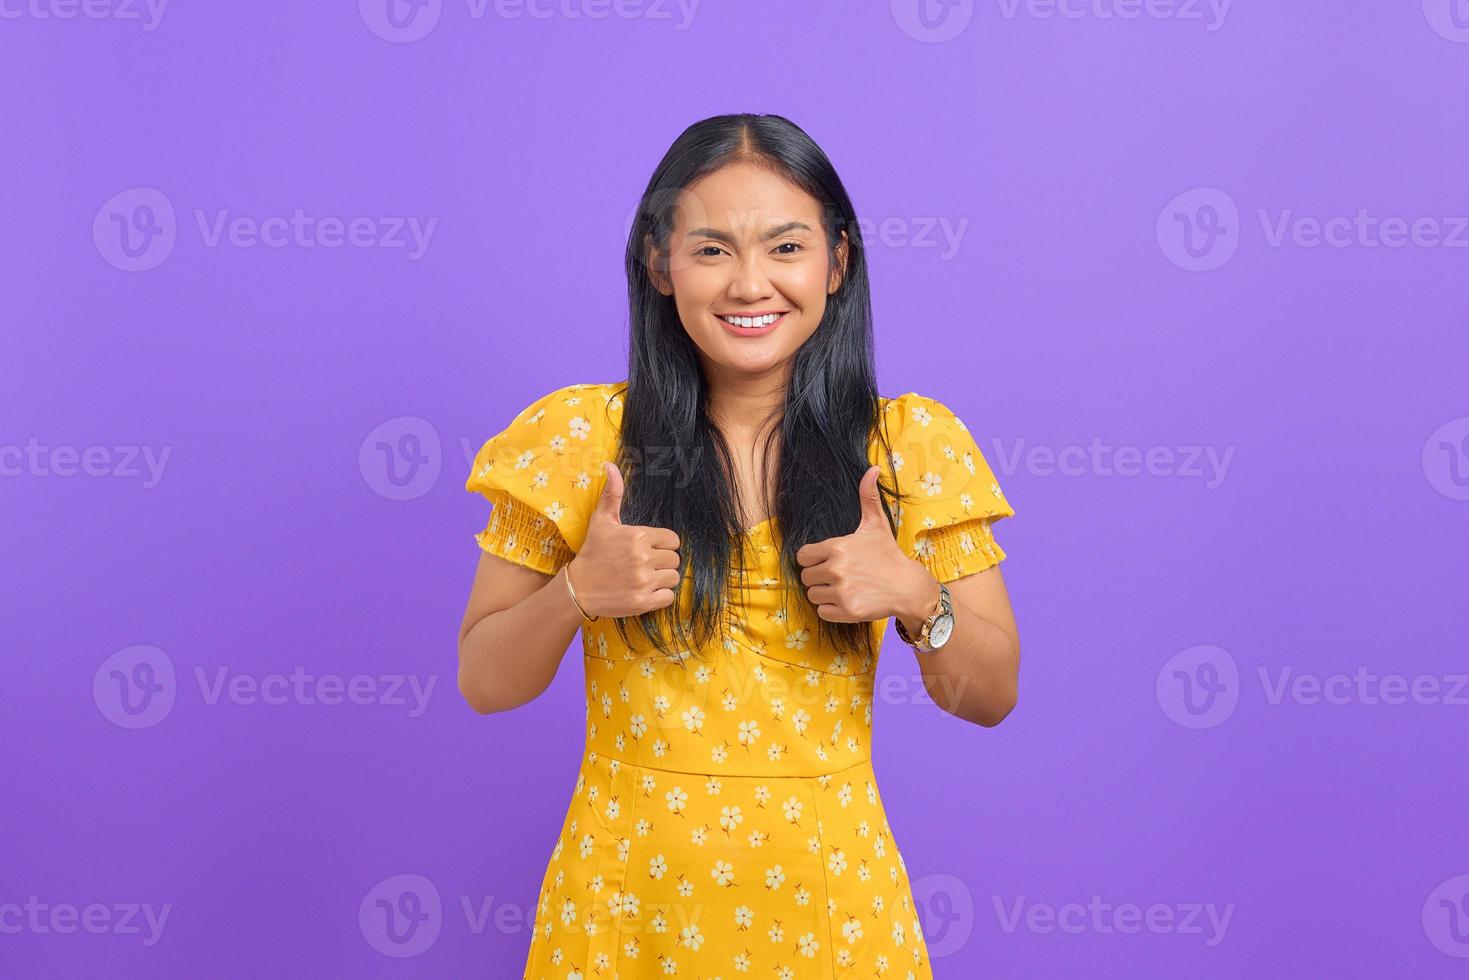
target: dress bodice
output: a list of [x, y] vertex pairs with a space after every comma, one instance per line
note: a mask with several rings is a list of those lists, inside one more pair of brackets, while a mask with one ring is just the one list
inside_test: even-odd
[[[634, 625], [626, 644], [609, 619], [583, 625], [588, 750], [613, 760], [689, 772], [818, 776], [869, 758], [876, 658], [831, 649], [821, 641], [815, 608], [783, 585], [775, 517], [745, 532], [745, 576], [731, 568], [721, 635], [701, 649], [681, 651], [675, 659], [658, 653]], [[572, 558], [585, 540], [587, 523], [603, 485], [602, 461], [615, 460], [625, 384], [575, 384], [550, 393], [531, 404], [479, 450], [467, 486], [495, 503], [487, 527], [475, 537], [484, 550], [551, 575]], [[945, 582], [993, 565], [1005, 557], [991, 531], [991, 522], [1014, 513], [965, 424], [941, 403], [911, 392], [881, 402], [889, 452], [874, 439], [869, 456], [908, 497], [895, 511], [898, 546]], [[870, 623], [876, 650], [886, 629], [886, 620]], [[686, 575], [679, 597], [687, 611], [692, 582]]]

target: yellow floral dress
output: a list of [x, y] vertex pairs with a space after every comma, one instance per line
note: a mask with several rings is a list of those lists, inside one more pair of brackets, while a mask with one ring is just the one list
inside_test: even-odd
[[[638, 978], [932, 978], [932, 974], [906, 868], [883, 808], [870, 758], [875, 657], [854, 658], [818, 644], [815, 613], [792, 602], [789, 619], [781, 613], [778, 549], [772, 518], [746, 532], [744, 589], [732, 568], [725, 637], [706, 651], [681, 652], [682, 663], [622, 642], [609, 619], [583, 625], [586, 745], [572, 797], [539, 890], [525, 980], [634, 980]], [[625, 383], [573, 384], [537, 399], [478, 451], [466, 487], [494, 503], [487, 527], [475, 536], [482, 550], [550, 575], [575, 556], [604, 483], [601, 462], [615, 459]], [[881, 402], [892, 453], [885, 461], [875, 440], [869, 457], [913, 496], [898, 514], [897, 543], [944, 582], [990, 567], [1006, 557], [991, 533], [991, 522], [1014, 513], [968, 429], [943, 403], [911, 392]], [[680, 609], [691, 609], [686, 578]], [[880, 642], [888, 622], [870, 626]]]

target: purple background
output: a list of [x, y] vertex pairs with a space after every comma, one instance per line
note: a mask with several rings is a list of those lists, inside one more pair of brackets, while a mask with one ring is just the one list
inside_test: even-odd
[[[5, 558], [0, 705], [0, 975], [27, 977], [518, 977], [535, 893], [573, 784], [583, 733], [581, 664], [574, 651], [547, 695], [513, 714], [477, 717], [456, 693], [454, 642], [488, 505], [463, 491], [466, 455], [534, 398], [564, 384], [624, 377], [626, 314], [621, 255], [629, 210], [666, 146], [693, 120], [737, 109], [787, 114], [826, 148], [875, 234], [870, 242], [882, 391], [939, 397], [970, 424], [1018, 514], [997, 526], [1024, 649], [1019, 708], [994, 731], [963, 725], [924, 699], [908, 649], [889, 641], [880, 672], [899, 693], [876, 707], [876, 768], [942, 977], [1460, 977], [1469, 969], [1468, 692], [1445, 704], [1466, 665], [1469, 418], [1464, 305], [1469, 5], [1238, 0], [1220, 23], [1209, 7], [1074, 0], [1071, 18], [1007, 0], [958, 5], [930, 31], [912, 3], [705, 2], [695, 8], [566, 0], [541, 18], [448, 0], [395, 33], [377, 1], [171, 3], [157, 25], [118, 16], [60, 18], [67, 0], [29, 0], [0, 19], [0, 317], [0, 522]], [[194, 217], [291, 215], [437, 220], [427, 249], [208, 243]], [[1042, 915], [1096, 895], [1105, 903], [1229, 909], [1228, 926], [1119, 933], [1105, 914], [1063, 932]], [[219, 671], [257, 681], [295, 670], [370, 686], [361, 704], [210, 696]], [[112, 215], [134, 218], [140, 188], [156, 189], [176, 212], [174, 246], [148, 271], [126, 271]], [[391, 957], [372, 900], [400, 893], [421, 874], [443, 911]], [[1394, 249], [1355, 225], [1336, 245], [1313, 246], [1309, 224], [1276, 237], [1276, 221], [1358, 213], [1419, 223], [1415, 241]], [[1371, 683], [1324, 704], [1277, 681], [1363, 670], [1441, 693], [1376, 704]], [[111, 669], [142, 680], [136, 647], [174, 674], [132, 729]], [[1094, 442], [1155, 454], [1153, 470], [1120, 476], [1110, 455], [1059, 470], [1045, 456]], [[170, 909], [158, 942], [124, 928], [128, 903]], [[53, 930], [53, 906], [94, 910], [99, 934]], [[386, 696], [405, 674], [434, 685], [422, 712]], [[1186, 465], [1189, 446], [1231, 455], [1222, 481]], [[152, 485], [127, 447], [170, 455]], [[39, 922], [15, 917], [31, 896], [48, 907]], [[385, 466], [378, 443], [422, 455]], [[58, 474], [89, 451], [94, 473]]]

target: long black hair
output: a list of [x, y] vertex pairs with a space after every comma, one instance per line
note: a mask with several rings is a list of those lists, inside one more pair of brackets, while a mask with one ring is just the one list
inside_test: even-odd
[[[674, 297], [661, 294], [648, 266], [666, 270], [678, 197], [685, 188], [727, 164], [747, 162], [770, 169], [810, 194], [820, 205], [830, 271], [836, 267], [843, 231], [846, 236], [844, 273], [817, 329], [796, 353], [782, 409], [773, 527], [777, 527], [787, 609], [792, 595], [811, 610], [794, 556], [802, 545], [853, 532], [860, 520], [859, 480], [869, 466], [868, 446], [875, 433], [885, 447], [874, 367], [869, 279], [863, 242], [852, 203], [828, 157], [806, 133], [787, 118], [771, 114], [729, 114], [707, 118], [688, 127], [670, 147], [649, 180], [632, 223], [625, 256], [630, 318], [629, 364], [617, 461], [626, 478], [622, 522], [671, 528], [680, 535], [681, 582], [692, 576], [691, 618], [681, 617], [679, 603], [635, 617], [618, 618], [615, 628], [629, 643], [628, 619], [635, 618], [657, 651], [680, 660], [707, 645], [724, 619], [729, 570], [737, 565], [744, 584], [743, 535], [728, 444], [707, 414], [707, 384], [695, 344], [681, 324]], [[860, 656], [875, 656], [871, 624], [818, 621], [820, 638], [838, 649]], [[897, 493], [879, 482], [879, 495], [891, 526], [893, 516], [884, 496]], [[760, 451], [768, 465], [775, 428], [769, 428]]]

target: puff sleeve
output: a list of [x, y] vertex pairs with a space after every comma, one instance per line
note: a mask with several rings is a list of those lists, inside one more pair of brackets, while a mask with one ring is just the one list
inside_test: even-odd
[[890, 467], [902, 495], [897, 510], [897, 542], [905, 554], [923, 563], [938, 581], [946, 583], [997, 564], [1007, 556], [992, 534], [993, 522], [1015, 514], [969, 429], [959, 417], [939, 401], [910, 392], [889, 401], [883, 410], [890, 443]]
[[589, 519], [605, 480], [601, 464], [614, 457], [617, 412], [622, 400], [608, 385], [575, 384], [537, 398], [477, 451], [465, 489], [485, 496], [493, 506], [485, 528], [473, 536], [482, 550], [551, 576], [574, 557], [585, 539]]

